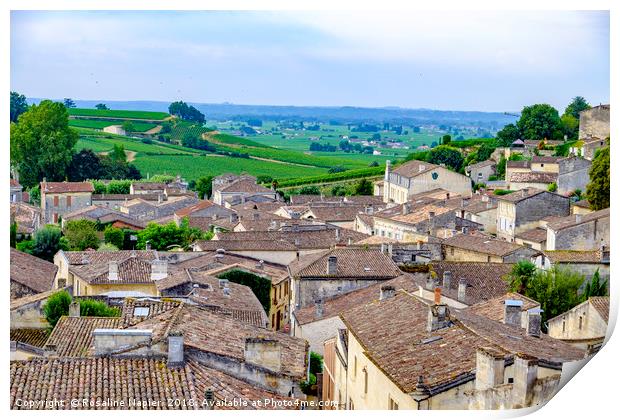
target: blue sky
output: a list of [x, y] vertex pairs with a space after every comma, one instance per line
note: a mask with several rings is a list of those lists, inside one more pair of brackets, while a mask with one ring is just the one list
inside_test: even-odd
[[185, 100], [189, 102], [286, 105], [371, 106], [393, 106], [455, 110], [514, 111], [534, 102], [550, 103], [562, 111], [572, 96], [581, 95], [595, 104], [609, 102], [609, 12], [534, 11], [374, 12], [192, 12], [150, 11], [59, 12], [14, 11], [11, 15], [11, 89], [32, 97], [119, 100]]

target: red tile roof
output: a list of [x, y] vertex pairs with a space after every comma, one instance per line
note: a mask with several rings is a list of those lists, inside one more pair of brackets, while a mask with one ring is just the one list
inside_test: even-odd
[[31, 289], [36, 293], [39, 293], [51, 290], [54, 284], [54, 280], [57, 270], [56, 265], [40, 258], [24, 253], [13, 248], [10, 249], [10, 280], [21, 284]]
[[41, 193], [60, 193], [83, 192], [93, 192], [94, 190], [93, 184], [90, 182], [44, 182], [46, 181], [40, 183]]

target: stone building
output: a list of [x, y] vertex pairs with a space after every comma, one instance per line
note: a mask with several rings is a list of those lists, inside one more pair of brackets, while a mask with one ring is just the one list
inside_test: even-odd
[[549, 336], [592, 352], [597, 351], [606, 337], [609, 318], [609, 296], [600, 297], [591, 297], [586, 301], [565, 312], [547, 321], [548, 326]]
[[570, 214], [570, 202], [569, 198], [548, 191], [528, 188], [498, 197], [497, 222], [497, 237], [508, 241], [513, 242], [518, 234], [539, 226], [539, 221], [544, 218], [550, 216], [566, 216]]
[[488, 160], [471, 165], [467, 166], [465, 170], [467, 177], [468, 175], [473, 183], [484, 183], [488, 182], [490, 176], [495, 175], [496, 171], [496, 167], [497, 163], [493, 160]]
[[256, 178], [248, 175], [241, 175], [226, 174], [213, 178], [212, 185], [212, 199], [216, 204], [224, 206], [226, 202], [230, 205], [236, 205], [242, 203], [251, 199], [260, 202], [266, 201], [271, 202], [277, 201], [277, 196], [275, 190], [264, 187], [256, 183]]
[[466, 176], [452, 171], [442, 166], [420, 161], [413, 160], [405, 163], [392, 170], [390, 162], [386, 161], [386, 167], [384, 181], [383, 195], [385, 203], [393, 202], [399, 204], [409, 201], [409, 197], [416, 194], [433, 190], [440, 188], [453, 193], [471, 196], [471, 180]]
[[23, 191], [22, 193], [23, 188], [21, 184], [16, 180], [12, 178], [10, 180], [10, 202], [13, 203], [18, 203], [23, 201], [22, 196], [23, 198]]
[[536, 256], [533, 260], [538, 269], [548, 269], [556, 265], [563, 267], [583, 275], [588, 282], [598, 270], [601, 281], [608, 281], [610, 277], [610, 258], [609, 249], [605, 248], [604, 249], [591, 251], [578, 251], [568, 250], [550, 251], [548, 250], [541, 254]]
[[574, 214], [552, 221], [547, 224], [547, 232], [546, 249], [551, 250], [562, 250], [585, 251], [597, 250], [602, 246], [610, 246], [610, 208], [601, 210], [585, 214]]
[[610, 104], [605, 105], [601, 105], [590, 108], [592, 109], [585, 110], [580, 113], [579, 124], [579, 139], [585, 139], [595, 137], [599, 139], [604, 139], [610, 136]]
[[559, 171], [557, 181], [557, 192], [560, 194], [566, 195], [577, 190], [586, 191], [587, 184], [590, 182], [590, 178], [589, 173], [592, 163], [591, 161], [582, 157], [572, 156], [559, 161]]
[[40, 227], [42, 222], [41, 217], [42, 212], [40, 208], [22, 202], [10, 203], [10, 224], [17, 223], [17, 239], [30, 238]]
[[40, 183], [41, 206], [44, 223], [58, 223], [59, 219], [67, 213], [72, 212], [92, 205], [92, 193], [94, 189], [92, 182], [48, 182], [44, 181]]
[[496, 239], [480, 234], [459, 234], [449, 238], [442, 240], [443, 256], [446, 261], [477, 262], [515, 263], [523, 259], [529, 259], [533, 256], [537, 255], [538, 251], [506, 241]]

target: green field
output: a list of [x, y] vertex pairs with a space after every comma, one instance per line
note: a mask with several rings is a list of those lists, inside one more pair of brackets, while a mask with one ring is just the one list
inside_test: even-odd
[[169, 114], [164, 112], [137, 111], [123, 110], [104, 110], [80, 108], [68, 108], [69, 116], [76, 116], [100, 117], [109, 118], [135, 119], [158, 120], [163, 120], [169, 116]]
[[209, 132], [213, 130], [206, 127], [202, 126], [198, 124], [194, 124], [184, 121], [178, 121], [172, 126], [169, 134], [172, 139], [178, 140], [182, 140], [188, 133], [193, 135], [197, 137], [201, 137], [203, 133]]
[[163, 157], [138, 155], [133, 163], [138, 167], [144, 177], [148, 175], [163, 174], [176, 175], [177, 173], [189, 180], [211, 175], [216, 176], [228, 172], [237, 173], [246, 172], [253, 175], [267, 175], [279, 179], [283, 179], [319, 175], [327, 172], [327, 169], [302, 167], [283, 163], [269, 162], [251, 159], [236, 158], [223, 156], [167, 156]]
[[[69, 119], [69, 125], [73, 127], [77, 127], [98, 129], [102, 129], [109, 126], [114, 125], [121, 125], [125, 120], [101, 120], [79, 119]], [[136, 132], [144, 132], [156, 127], [156, 124], [135, 121], [131, 121], [132, 124]]]

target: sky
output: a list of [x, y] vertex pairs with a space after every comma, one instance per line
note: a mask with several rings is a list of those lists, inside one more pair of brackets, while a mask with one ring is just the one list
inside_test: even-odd
[[573, 96], [584, 96], [591, 104], [608, 103], [610, 94], [609, 13], [593, 11], [471, 11], [344, 12], [270, 12], [78, 11], [11, 11], [11, 89], [30, 97], [117, 100], [145, 100], [248, 104], [425, 108], [446, 110], [519, 111], [524, 106], [535, 103], [549, 103], [562, 111]]

